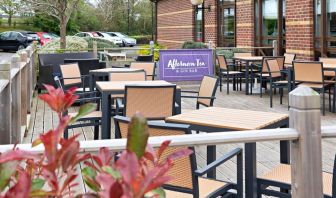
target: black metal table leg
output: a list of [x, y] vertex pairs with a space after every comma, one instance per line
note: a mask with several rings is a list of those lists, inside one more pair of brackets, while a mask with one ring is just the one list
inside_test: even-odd
[[175, 114], [181, 114], [181, 89], [176, 89], [175, 97], [175, 101], [178, 106], [178, 108], [175, 108]]
[[245, 64], [245, 94], [248, 95], [249, 95], [249, 73], [248, 69], [249, 65], [249, 61], [246, 61]]
[[101, 134], [102, 139], [110, 139], [111, 137], [111, 114], [110, 110], [111, 106], [111, 99], [110, 94], [104, 93], [103, 91], [102, 96], [102, 131], [102, 136]]
[[[209, 164], [216, 160], [216, 146], [214, 145], [208, 145], [207, 148], [207, 164]], [[210, 178], [214, 178], [215, 180], [216, 176], [216, 169], [215, 169], [211, 171], [206, 175]]]
[[248, 198], [256, 198], [257, 196], [257, 190], [256, 171], [257, 166], [256, 161], [256, 143], [245, 143], [245, 197]]

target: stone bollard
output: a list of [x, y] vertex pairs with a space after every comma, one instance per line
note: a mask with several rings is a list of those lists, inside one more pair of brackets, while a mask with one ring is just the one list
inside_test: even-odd
[[321, 136], [321, 124], [320, 101], [320, 95], [309, 87], [299, 87], [289, 93], [289, 102], [290, 106], [289, 117], [289, 122], [290, 128], [296, 129], [299, 134], [299, 139], [291, 142], [291, 159], [292, 197], [299, 198], [312, 198], [323, 197], [322, 184], [322, 159]]
[[20, 66], [19, 62], [20, 63], [21, 62], [21, 58], [18, 54], [14, 54], [11, 58], [12, 69], [13, 68], [19, 68]]
[[0, 79], [10, 80], [10, 76], [11, 64], [10, 62], [1, 62], [0, 65]]

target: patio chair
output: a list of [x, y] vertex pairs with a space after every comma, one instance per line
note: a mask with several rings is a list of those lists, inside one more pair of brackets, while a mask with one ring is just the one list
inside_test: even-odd
[[230, 69], [234, 70], [235, 66], [235, 64], [228, 65], [226, 59], [224, 55], [218, 55], [216, 56], [219, 66], [219, 73], [220, 81], [219, 79], [220, 85], [220, 91], [222, 91], [222, 79], [225, 78], [226, 78], [227, 88], [227, 94], [229, 94], [229, 80], [232, 79], [233, 79], [233, 89], [235, 89], [235, 83], [237, 87], [236, 87], [238, 90], [238, 80], [239, 78], [240, 88], [241, 90], [242, 83], [242, 79], [244, 76], [245, 75], [241, 72], [237, 71], [230, 71]]
[[163, 120], [167, 117], [174, 115], [176, 85], [152, 86], [144, 86], [130, 85], [125, 87], [124, 109], [123, 114], [124, 116], [129, 117], [133, 116], [138, 111], [142, 113], [147, 119], [154, 120]]
[[278, 63], [277, 59], [267, 59], [266, 62], [268, 73], [268, 78], [270, 85], [269, 93], [270, 95], [270, 106], [272, 109], [273, 105], [273, 90], [277, 89], [278, 88], [279, 89], [280, 97], [280, 104], [282, 104], [283, 93], [283, 89], [286, 88], [288, 88], [288, 80], [285, 79], [279, 66], [279, 61]]
[[155, 62], [132, 62], [130, 66], [131, 69], [143, 69], [146, 73], [146, 80], [154, 80], [155, 76], [156, 76], [155, 73]]
[[64, 88], [67, 89], [74, 86], [78, 87], [77, 90], [77, 92], [82, 92], [89, 91], [89, 87], [85, 87], [85, 80], [90, 76], [86, 75], [81, 75], [78, 63], [70, 63], [68, 64], [61, 64], [60, 66], [61, 74], [62, 76], [58, 78], [61, 80], [63, 89]]
[[213, 103], [216, 98], [217, 97], [215, 97], [219, 79], [216, 77], [205, 75], [202, 80], [201, 83], [199, 90], [200, 91], [187, 91], [185, 90], [180, 92], [185, 93], [193, 93], [198, 95], [196, 96], [186, 95], [182, 95], [181, 98], [197, 98], [196, 108], [199, 109], [200, 105], [202, 105], [208, 107], [213, 106]]
[[[320, 57], [319, 60], [321, 62], [324, 64], [332, 64], [336, 65], [336, 58], [324, 58]], [[335, 71], [324, 71], [324, 76], [329, 79], [335, 79], [336, 74]]]
[[322, 94], [322, 111], [324, 116], [325, 114], [325, 93], [328, 89], [329, 91], [329, 109], [331, 109], [330, 96], [330, 89], [334, 83], [334, 81], [328, 81], [324, 79], [323, 64], [324, 63], [318, 62], [310, 62], [298, 61], [293, 61], [294, 82], [300, 84], [297, 86], [306, 86], [310, 87], [321, 94]]
[[[81, 97], [75, 101], [79, 103], [83, 103], [92, 102], [97, 103], [97, 110], [92, 112], [85, 116], [79, 119], [76, 123], [68, 125], [66, 129], [64, 131], [64, 138], [68, 139], [68, 130], [74, 128], [84, 127], [89, 126], [94, 126], [94, 138], [95, 140], [99, 139], [99, 125], [101, 125], [102, 112], [99, 110], [99, 106], [101, 98], [102, 97], [98, 97], [98, 92], [94, 91], [92, 92], [76, 93]], [[63, 90], [63, 88], [60, 79], [56, 76], [54, 79], [57, 86]], [[72, 117], [73, 117], [78, 113], [67, 113]]]
[[[242, 148], [237, 148], [221, 156], [215, 161], [201, 169], [197, 170], [196, 157], [195, 151], [189, 156], [175, 161], [173, 166], [167, 174], [172, 177], [172, 180], [163, 186], [167, 198], [175, 198], [188, 197], [201, 198], [208, 197], [212, 198], [219, 197], [234, 197], [243, 198], [242, 157]], [[221, 180], [209, 179], [203, 176], [210, 171], [236, 156], [237, 158], [237, 183], [220, 181]], [[180, 135], [191, 134], [190, 126], [188, 125], [166, 123], [148, 122], [148, 128], [150, 136], [163, 136]], [[130, 121], [130, 118], [119, 116], [115, 116], [114, 118], [116, 129], [116, 138], [127, 138], [128, 125]], [[168, 149], [164, 152], [163, 157], [167, 156], [171, 153], [183, 148], [184, 147], [168, 147]], [[188, 148], [194, 151], [193, 147]], [[237, 192], [232, 192], [233, 190]]]
[[[269, 70], [267, 64], [267, 60], [271, 59], [275, 59], [277, 63], [277, 68], [275, 67], [271, 67], [274, 69], [280, 68], [279, 69], [281, 72], [281, 76], [283, 80], [288, 71], [284, 70], [284, 63], [285, 57], [280, 56], [276, 57], [268, 56], [264, 56], [266, 57], [263, 57], [261, 65], [258, 65], [259, 69], [259, 73], [256, 74], [256, 76], [258, 76], [260, 83], [260, 96], [262, 99], [262, 90], [263, 86], [266, 90], [267, 86], [267, 82], [270, 82], [271, 77], [272, 78], [269, 72]], [[271, 87], [270, 90], [271, 91], [272, 91]], [[278, 76], [277, 78], [279, 78]]]
[[[234, 53], [233, 57], [235, 58], [250, 57], [254, 55], [250, 52], [236, 52], [238, 53]], [[238, 70], [243, 72], [244, 70], [245, 72], [245, 63], [240, 61], [237, 61], [233, 63], [235, 64], [235, 65]]]
[[[290, 192], [291, 188], [291, 165], [287, 164], [280, 164], [274, 168], [264, 174], [260, 177], [257, 178], [257, 186], [258, 198], [261, 198], [262, 195], [273, 196], [277, 197], [290, 198], [291, 196]], [[336, 170], [336, 157], [335, 157], [333, 173], [329, 173], [325, 172], [322, 173], [323, 188], [324, 198], [332, 198], [336, 197], [336, 176], [335, 178]], [[279, 191], [274, 188], [274, 187], [283, 189]]]
[[284, 53], [285, 60], [284, 65], [286, 68], [291, 67], [292, 67], [293, 61], [295, 60], [296, 56], [296, 54], [286, 53]]

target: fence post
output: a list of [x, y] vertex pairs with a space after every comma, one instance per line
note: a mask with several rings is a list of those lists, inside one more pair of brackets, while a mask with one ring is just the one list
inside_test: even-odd
[[278, 56], [278, 44], [277, 40], [273, 40], [272, 44], [273, 48], [273, 56]]
[[150, 41], [149, 46], [150, 44], [150, 55], [154, 55], [154, 49], [155, 45], [154, 47], [154, 41]]
[[93, 41], [93, 52], [94, 58], [97, 58], [98, 52], [97, 45], [97, 41]]
[[10, 74], [11, 64], [8, 62], [3, 62], [1, 63], [0, 64], [0, 80], [7, 80], [8, 82], [7, 86], [0, 92], [0, 113], [1, 111], [0, 118], [0, 144], [10, 144], [11, 142], [11, 91]]
[[296, 129], [299, 133], [299, 139], [296, 141], [292, 141], [291, 146], [291, 153], [292, 197], [299, 198], [314, 198], [323, 197], [322, 182], [322, 163], [321, 138], [320, 95], [309, 87], [299, 87], [290, 93], [289, 98], [290, 109], [289, 114], [289, 123], [290, 127]]

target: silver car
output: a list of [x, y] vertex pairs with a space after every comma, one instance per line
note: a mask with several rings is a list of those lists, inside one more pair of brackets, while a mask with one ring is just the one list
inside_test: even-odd
[[132, 47], [136, 45], [136, 39], [130, 37], [120, 32], [105, 32], [108, 34], [114, 37], [115, 36], [120, 37], [118, 38], [122, 39], [123, 43], [123, 46], [128, 46]]

